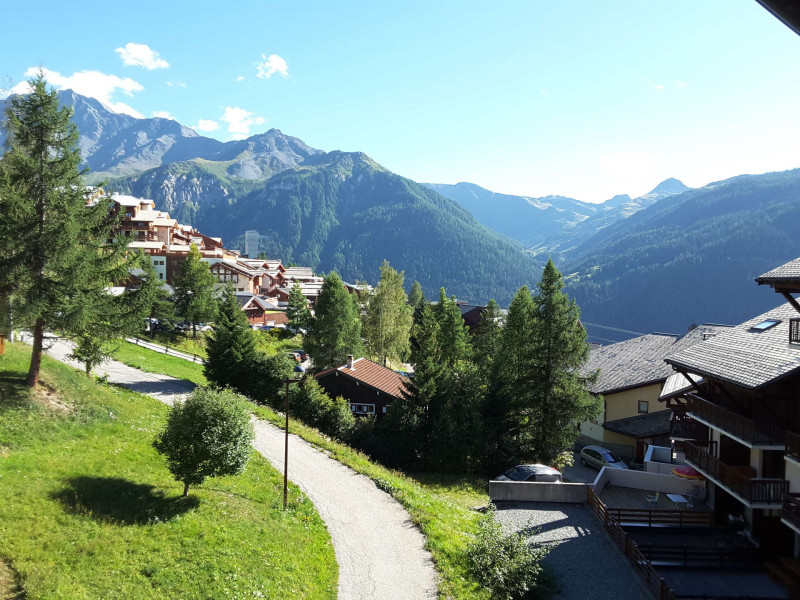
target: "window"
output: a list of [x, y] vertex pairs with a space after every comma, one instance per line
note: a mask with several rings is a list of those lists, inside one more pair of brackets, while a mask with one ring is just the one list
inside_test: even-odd
[[758, 331], [763, 331], [769, 329], [773, 327], [781, 322], [780, 320], [772, 319], [767, 319], [751, 327], [751, 330]]
[[638, 403], [638, 412], [641, 413], [648, 413], [649, 411], [649, 402], [647, 401], [641, 401], [641, 399]]

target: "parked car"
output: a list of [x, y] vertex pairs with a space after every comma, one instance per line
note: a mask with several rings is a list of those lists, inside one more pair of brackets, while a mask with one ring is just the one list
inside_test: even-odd
[[211, 325], [204, 323], [201, 322], [196, 324], [196, 330], [199, 331], [208, 331], [214, 329]]
[[296, 355], [299, 356], [300, 361], [303, 362], [307, 359], [307, 354], [304, 350], [300, 349], [291, 351]]
[[503, 474], [496, 477], [495, 480], [500, 481], [517, 481], [540, 482], [554, 482], [559, 483], [563, 482], [562, 474], [557, 470], [551, 467], [540, 464], [523, 464], [511, 468]]
[[579, 454], [581, 464], [585, 466], [591, 466], [601, 470], [604, 467], [619, 469], [629, 469], [625, 462], [610, 450], [600, 446], [590, 445], [584, 447]]

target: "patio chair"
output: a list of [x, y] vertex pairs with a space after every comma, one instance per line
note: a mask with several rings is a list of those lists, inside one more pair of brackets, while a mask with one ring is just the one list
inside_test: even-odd
[[646, 496], [646, 501], [656, 506], [658, 505], [658, 503], [660, 496], [660, 490], [653, 495], [650, 495]]

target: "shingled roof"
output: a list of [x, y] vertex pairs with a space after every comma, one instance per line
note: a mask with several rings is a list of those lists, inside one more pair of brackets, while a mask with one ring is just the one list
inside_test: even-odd
[[592, 347], [589, 360], [584, 369], [585, 374], [599, 369], [600, 373], [596, 382], [590, 386], [590, 392], [606, 394], [665, 381], [673, 372], [672, 368], [664, 362], [667, 357], [682, 349], [693, 345], [729, 329], [729, 326], [721, 325], [705, 324], [698, 327], [681, 337], [677, 335], [655, 333], [634, 338], [606, 346]]
[[381, 391], [396, 398], [402, 398], [404, 376], [388, 368], [364, 358], [360, 358], [353, 361], [351, 369], [344, 365], [321, 372], [315, 376], [319, 379], [337, 373]]
[[667, 435], [670, 433], [670, 420], [672, 411], [666, 410], [662, 410], [656, 412], [629, 417], [612, 421], [608, 421], [603, 424], [603, 428], [610, 431], [638, 439]]
[[764, 284], [769, 285], [777, 290], [778, 286], [784, 291], [796, 291], [800, 284], [800, 258], [798, 258], [763, 274], [754, 280], [760, 285]]
[[[676, 353], [667, 358], [667, 362], [681, 369], [735, 384], [747, 388], [758, 389], [789, 375], [800, 372], [800, 345], [789, 343], [789, 320], [798, 316], [791, 304], [787, 303], [747, 321], [725, 333]], [[762, 329], [753, 328], [769, 320], [779, 321], [773, 326]]]

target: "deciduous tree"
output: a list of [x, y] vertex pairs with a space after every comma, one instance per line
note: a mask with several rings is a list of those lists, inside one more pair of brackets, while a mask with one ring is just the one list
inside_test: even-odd
[[403, 286], [404, 272], [398, 272], [389, 265], [388, 261], [384, 261], [380, 268], [381, 274], [380, 282], [369, 299], [364, 319], [364, 336], [367, 348], [371, 355], [385, 365], [390, 360], [401, 361], [407, 357], [409, 350], [409, 340], [413, 319], [413, 309], [409, 304]]

